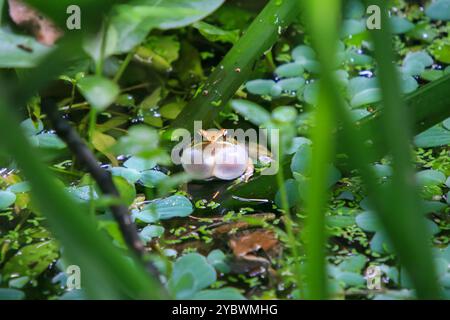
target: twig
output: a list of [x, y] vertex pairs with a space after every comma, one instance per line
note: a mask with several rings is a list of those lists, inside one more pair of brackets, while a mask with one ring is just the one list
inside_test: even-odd
[[[73, 127], [69, 123], [69, 122], [60, 115], [56, 104], [52, 101], [46, 101], [42, 103], [42, 109], [46, 114], [53, 128], [58, 136], [64, 141], [80, 163], [91, 175], [98, 185], [103, 194], [118, 198], [120, 195], [115, 185], [109, 172], [103, 169], [99, 164], [95, 156]], [[111, 205], [110, 209], [114, 217], [118, 224], [125, 241], [129, 248], [136, 253], [139, 258], [143, 257], [146, 251], [144, 246], [139, 236], [136, 228], [128, 212], [128, 208], [124, 205]], [[151, 274], [158, 277], [159, 273], [156, 268], [152, 263], [147, 263], [147, 267]]]

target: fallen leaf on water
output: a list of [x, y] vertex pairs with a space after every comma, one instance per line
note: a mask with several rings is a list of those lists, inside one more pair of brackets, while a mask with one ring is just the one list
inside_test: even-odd
[[279, 243], [273, 231], [269, 230], [259, 229], [254, 231], [252, 230], [248, 230], [238, 234], [230, 239], [229, 244], [235, 256], [238, 257], [245, 258], [247, 255], [256, 253], [257, 251], [262, 250], [267, 254], [278, 246]]

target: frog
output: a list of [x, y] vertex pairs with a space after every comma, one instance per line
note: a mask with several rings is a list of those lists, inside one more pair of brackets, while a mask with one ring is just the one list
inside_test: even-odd
[[[264, 162], [271, 161], [271, 154], [269, 150], [255, 143], [244, 144], [237, 141], [234, 137], [230, 136], [228, 129], [214, 129], [204, 130], [202, 129], [197, 132], [202, 138], [201, 142], [194, 142], [187, 148], [183, 152], [181, 160], [184, 170], [198, 179], [211, 179], [215, 178], [223, 180], [236, 180], [247, 183], [253, 175], [255, 170], [254, 166], [255, 156], [260, 160]], [[196, 156], [196, 160], [192, 161]]]

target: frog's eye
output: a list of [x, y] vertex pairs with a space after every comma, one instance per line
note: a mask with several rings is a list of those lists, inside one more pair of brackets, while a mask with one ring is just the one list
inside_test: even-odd
[[231, 180], [239, 177], [244, 174], [247, 168], [248, 162], [248, 156], [245, 147], [235, 144], [225, 144], [215, 147], [215, 166], [213, 171], [213, 175], [218, 178], [225, 180]]
[[187, 173], [191, 174], [194, 178], [199, 179], [205, 179], [209, 178], [213, 176], [214, 162], [214, 158], [211, 154], [206, 152], [206, 154], [202, 148], [202, 145], [192, 147], [188, 147], [184, 150], [181, 158], [181, 162], [184, 169]]

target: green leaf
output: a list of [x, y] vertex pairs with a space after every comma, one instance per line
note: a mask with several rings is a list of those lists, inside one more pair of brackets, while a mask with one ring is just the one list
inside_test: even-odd
[[296, 78], [284, 79], [279, 81], [278, 84], [282, 89], [283, 91], [287, 91], [289, 92], [293, 91], [297, 91], [301, 89], [304, 85], [305, 83], [305, 79], [301, 77], [294, 77]]
[[377, 79], [375, 78], [356, 77], [350, 80], [348, 88], [349, 94], [351, 98], [351, 104], [354, 108], [362, 106], [368, 104], [374, 103], [381, 100], [381, 93], [377, 83]]
[[80, 91], [85, 98], [92, 107], [98, 111], [102, 111], [104, 110], [115, 101], [119, 94], [120, 90], [117, 84], [110, 80], [106, 78], [98, 76], [88, 76], [83, 78], [78, 81], [77, 85]]
[[279, 123], [290, 123], [294, 122], [298, 115], [297, 111], [294, 107], [288, 106], [282, 106], [275, 108], [272, 112], [272, 119]]
[[113, 167], [108, 170], [111, 172], [113, 176], [121, 177], [128, 181], [131, 185], [137, 182], [141, 177], [141, 173], [138, 171], [134, 169], [127, 168], [121, 167]]
[[292, 52], [292, 56], [295, 61], [301, 65], [308, 71], [312, 73], [318, 73], [320, 69], [320, 65], [319, 64], [316, 60], [316, 55], [313, 49], [309, 47], [304, 45], [300, 45], [300, 46], [295, 47]]
[[168, 176], [162, 172], [155, 170], [150, 170], [148, 171], [144, 171], [141, 176], [140, 178], [140, 182], [146, 187], [151, 188], [157, 187], [161, 182], [167, 180]]
[[225, 0], [193, 0], [189, 1], [183, 0], [135, 0], [127, 3], [116, 6], [115, 9], [116, 14], [112, 17], [112, 24], [118, 31], [118, 45], [116, 49], [116, 53], [122, 53], [130, 50], [135, 46], [143, 41], [150, 31], [155, 28], [166, 29], [180, 28], [202, 19], [217, 9]]
[[6, 277], [13, 277], [28, 276], [32, 278], [36, 277], [42, 273], [52, 263], [58, 258], [59, 254], [58, 247], [54, 241], [47, 241], [33, 244], [20, 248], [19, 252], [6, 262], [3, 269], [3, 272]]
[[119, 191], [120, 197], [126, 205], [131, 205], [136, 197], [136, 190], [134, 184], [129, 183], [125, 178], [118, 176], [113, 176], [113, 181]]
[[275, 74], [279, 77], [283, 78], [298, 77], [303, 75], [304, 69], [302, 65], [300, 63], [296, 62], [290, 62], [292, 63], [288, 63], [278, 66], [275, 70]]
[[341, 29], [341, 38], [344, 38], [349, 36], [352, 35], [358, 34], [363, 32], [366, 31], [366, 25], [365, 20], [361, 20], [349, 19], [343, 21]]
[[421, 73], [420, 72], [420, 77], [428, 81], [434, 81], [444, 76], [444, 71], [442, 70], [426, 70]]
[[349, 0], [345, 2], [345, 7], [343, 13], [345, 18], [350, 19], [358, 19], [363, 17], [365, 13], [366, 9], [362, 1], [358, 0]]
[[148, 243], [152, 238], [159, 237], [163, 235], [165, 230], [164, 227], [152, 225], [149, 225], [139, 232], [139, 234], [142, 240], [146, 243]]
[[407, 75], [401, 75], [401, 84], [402, 92], [406, 94], [415, 91], [419, 86], [417, 82], [414, 77]]
[[290, 167], [292, 172], [301, 174], [305, 176], [309, 173], [308, 172], [311, 160], [312, 154], [312, 147], [308, 144], [302, 144], [298, 149], [295, 154], [291, 161], [291, 163]]
[[26, 193], [30, 191], [31, 189], [29, 182], [25, 181], [24, 182], [20, 182], [12, 185], [7, 188], [7, 192], [8, 191], [15, 193]]
[[32, 37], [15, 34], [4, 29], [0, 29], [0, 68], [29, 68], [34, 67], [41, 61], [43, 57], [51, 51], [51, 49], [39, 43]]
[[233, 288], [220, 288], [222, 289], [210, 290], [204, 290], [197, 293], [191, 298], [194, 300], [245, 300], [245, 298], [237, 289]]
[[9, 191], [0, 191], [0, 210], [8, 208], [11, 205], [16, 201], [16, 196], [13, 192]]
[[445, 129], [440, 126], [434, 126], [418, 135], [414, 138], [414, 142], [417, 147], [427, 148], [430, 147], [435, 147], [442, 146], [450, 144], [450, 130]]
[[352, 256], [345, 258], [345, 260], [338, 265], [339, 269], [349, 272], [361, 273], [364, 267], [368, 260], [364, 255], [360, 254], [357, 254]]
[[272, 88], [276, 83], [272, 80], [268, 80], [259, 79], [255, 80], [252, 80], [247, 82], [245, 86], [246, 86], [247, 91], [253, 94], [260, 95], [269, 95], [271, 92]]
[[23, 291], [15, 289], [5, 288], [0, 288], [0, 300], [21, 300], [25, 298], [25, 295]]
[[438, 0], [433, 2], [426, 8], [425, 13], [427, 16], [434, 20], [450, 21], [450, 0]]
[[270, 119], [270, 113], [265, 109], [259, 105], [253, 102], [246, 100], [231, 100], [231, 107], [239, 114], [252, 123], [258, 126], [268, 122]]
[[176, 298], [193, 298], [184, 294], [181, 297], [179, 290], [179, 284], [187, 275], [192, 276], [193, 281], [189, 281], [190, 288], [189, 292], [195, 293], [213, 284], [216, 280], [216, 273], [214, 269], [201, 254], [194, 253], [189, 253], [176, 260], [173, 266], [172, 274], [168, 284], [169, 289]]
[[[288, 203], [289, 208], [291, 208], [297, 204], [299, 196], [299, 191], [298, 193], [299, 188], [298, 183], [296, 180], [292, 179], [288, 179], [284, 182], [287, 193]], [[282, 208], [281, 196], [279, 191], [278, 191], [275, 196], [274, 200], [276, 205], [280, 208]]]
[[186, 103], [185, 101], [177, 101], [166, 104], [159, 109], [159, 113], [160, 113], [162, 117], [169, 119], [175, 119], [180, 113], [184, 107], [185, 107]]
[[172, 71], [172, 63], [179, 58], [180, 44], [176, 36], [166, 36], [156, 35], [148, 38], [145, 43], [138, 47], [135, 57], [141, 62], [151, 65], [158, 70], [167, 72]]
[[176, 217], [185, 217], [190, 215], [193, 211], [193, 207], [191, 202], [186, 197], [179, 195], [175, 195], [164, 199], [160, 199], [156, 200], [149, 204], [144, 207], [144, 211], [148, 209], [158, 214], [161, 220], [169, 219]]
[[389, 19], [391, 24], [392, 32], [395, 34], [400, 34], [405, 33], [413, 29], [415, 25], [406, 19], [401, 17], [398, 17], [394, 16]]
[[61, 150], [65, 148], [66, 148], [66, 146], [64, 142], [54, 133], [46, 132], [42, 132], [31, 139], [31, 141], [35, 146], [46, 149], [50, 149]]
[[226, 261], [226, 255], [219, 249], [215, 249], [210, 252], [207, 257], [207, 261], [215, 268], [218, 270], [223, 273], [227, 273], [230, 271], [230, 267], [226, 264], [225, 259]]
[[426, 186], [428, 186], [441, 185], [445, 183], [446, 177], [442, 172], [436, 170], [428, 169], [430, 170], [425, 170], [421, 171], [416, 174], [416, 178], [419, 185]]
[[41, 132], [42, 132], [44, 128], [43, 125], [42, 121], [38, 120], [39, 121], [35, 122], [30, 118], [27, 119], [21, 122], [20, 126], [26, 136], [31, 136], [36, 135]]
[[200, 34], [204, 36], [207, 39], [212, 42], [219, 42], [235, 44], [239, 39], [239, 30], [224, 30], [218, 27], [202, 21], [200, 21], [193, 24], [193, 27], [199, 30]]
[[133, 156], [126, 160], [123, 164], [124, 166], [131, 169], [134, 169], [141, 172], [142, 171], [153, 169], [156, 165], [155, 161], [151, 159], [146, 159], [135, 156]]
[[356, 224], [362, 229], [366, 231], [373, 232], [375, 232], [381, 230], [382, 228], [378, 218], [374, 213], [370, 212], [363, 212], [356, 217]]

